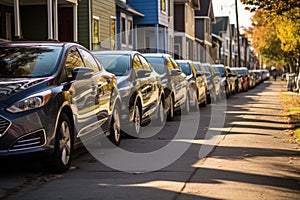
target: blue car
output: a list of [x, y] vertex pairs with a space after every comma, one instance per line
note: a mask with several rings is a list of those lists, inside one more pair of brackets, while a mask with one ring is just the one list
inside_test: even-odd
[[37, 156], [42, 159], [44, 166], [48, 169], [55, 172], [62, 172], [68, 169], [70, 165], [74, 147], [80, 146], [83, 140], [88, 140], [100, 134], [105, 135], [117, 146], [120, 142], [120, 121], [119, 117], [120, 99], [115, 75], [108, 73], [86, 48], [76, 43], [42, 42], [35, 43], [20, 42], [16, 43], [0, 43], [0, 158], [9, 158], [15, 156], [32, 157]]

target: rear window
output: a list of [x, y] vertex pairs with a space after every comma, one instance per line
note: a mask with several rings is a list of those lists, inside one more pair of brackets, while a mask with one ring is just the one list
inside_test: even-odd
[[191, 73], [191, 68], [189, 64], [189, 63], [178, 62], [179, 65], [183, 72], [187, 75], [191, 75], [192, 71]]
[[164, 74], [166, 72], [166, 68], [164, 64], [164, 58], [162, 57], [149, 57], [145, 56], [148, 61], [149, 61], [151, 65], [157, 73], [162, 74]]
[[1, 46], [0, 49], [0, 78], [27, 78], [44, 77], [51, 76], [55, 71], [59, 57], [61, 53], [62, 47], [46, 46], [23, 46], [5, 47]]
[[98, 59], [105, 69], [107, 71], [116, 75], [117, 76], [122, 76], [128, 72], [129, 70], [129, 55], [125, 54], [94, 54], [95, 58]]

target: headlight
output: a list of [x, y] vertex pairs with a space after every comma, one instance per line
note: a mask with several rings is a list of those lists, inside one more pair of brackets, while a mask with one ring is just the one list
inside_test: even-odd
[[51, 90], [48, 90], [46, 91], [32, 95], [24, 99], [17, 102], [8, 108], [7, 107], [7, 111], [14, 113], [16, 113], [30, 110], [38, 108], [44, 106], [49, 100], [51, 96]]

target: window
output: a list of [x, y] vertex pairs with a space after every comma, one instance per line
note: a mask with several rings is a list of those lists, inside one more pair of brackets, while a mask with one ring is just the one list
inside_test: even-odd
[[161, 10], [162, 12], [166, 12], [167, 10], [166, 0], [160, 0], [161, 4]]
[[93, 50], [94, 50], [98, 48], [100, 44], [100, 18], [96, 16], [93, 16], [93, 48], [92, 46]]
[[134, 56], [133, 61], [133, 70], [134, 70], [136, 75], [137, 75], [137, 71], [143, 68], [141, 61], [139, 60], [138, 56]]
[[114, 50], [116, 49], [116, 19], [115, 17], [111, 17], [111, 49]]
[[133, 33], [132, 35], [133, 27], [133, 23], [131, 19], [128, 19], [128, 24], [127, 28], [128, 36], [128, 44], [132, 46], [132, 41]]
[[72, 73], [71, 73], [74, 68], [79, 67], [83, 67], [85, 66], [82, 60], [78, 51], [75, 48], [70, 50], [67, 56], [66, 63], [67, 75], [68, 77], [72, 77]]
[[97, 63], [94, 58], [91, 54], [82, 49], [79, 49], [79, 51], [81, 54], [83, 58], [84, 62], [88, 68], [93, 69], [95, 73], [99, 72], [99, 68]]
[[144, 57], [140, 55], [139, 57], [144, 69], [151, 71], [152, 71], [151, 67], [148, 62]]
[[121, 40], [122, 44], [126, 44], [126, 18], [125, 17], [121, 17]]

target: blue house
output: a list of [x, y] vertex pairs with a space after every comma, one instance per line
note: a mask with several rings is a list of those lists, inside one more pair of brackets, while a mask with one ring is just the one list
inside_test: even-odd
[[115, 49], [122, 50], [135, 50], [136, 48], [136, 30], [137, 28], [135, 23], [134, 22], [135, 19], [143, 18], [145, 15], [137, 10], [133, 8], [128, 4], [127, 4], [126, 0], [117, 0], [116, 3], [116, 39], [117, 43]]
[[142, 52], [168, 52], [169, 50], [168, 40], [169, 18], [169, 4], [174, 0], [127, 0], [126, 3], [133, 8], [144, 14], [144, 17], [136, 15], [134, 17], [134, 24], [137, 29], [135, 32], [137, 34], [136, 41], [136, 49]]

